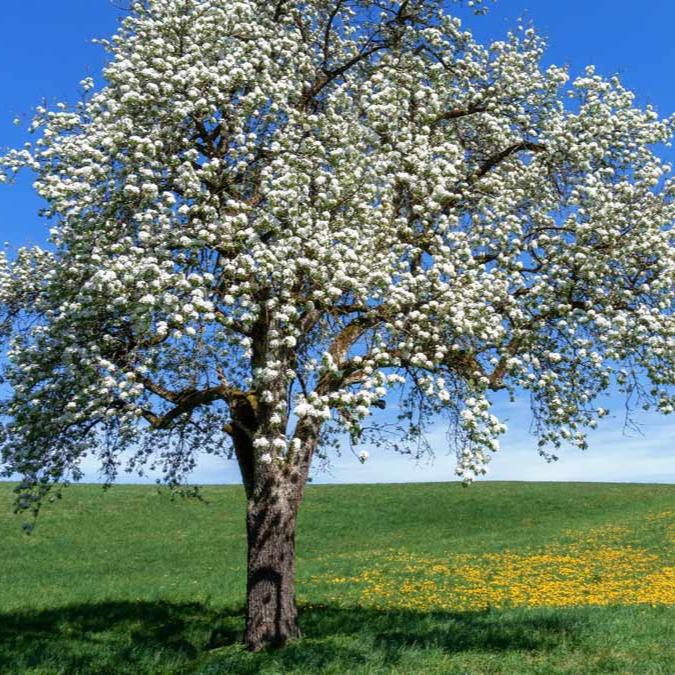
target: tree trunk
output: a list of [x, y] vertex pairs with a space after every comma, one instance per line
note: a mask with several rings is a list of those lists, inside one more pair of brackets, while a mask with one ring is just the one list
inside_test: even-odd
[[297, 515], [313, 454], [318, 441], [321, 423], [315, 420], [302, 420], [294, 432], [294, 440], [300, 443], [300, 448], [287, 455], [283, 466], [275, 462], [262, 463], [257, 456], [253, 443], [254, 434], [261, 432], [266, 416], [253, 398], [245, 395], [231, 404], [233, 442], [247, 496], [247, 527], [248, 543], [246, 627], [244, 641], [249, 650], [256, 651], [272, 646], [281, 646], [289, 640], [300, 636], [295, 598], [295, 532]]
[[278, 484], [255, 490], [248, 501], [247, 518], [248, 546], [247, 595], [247, 612], [245, 636], [245, 644], [249, 650], [258, 651], [269, 646], [281, 646], [289, 640], [300, 636], [297, 619], [297, 609], [295, 599], [295, 527], [299, 500], [293, 492]]

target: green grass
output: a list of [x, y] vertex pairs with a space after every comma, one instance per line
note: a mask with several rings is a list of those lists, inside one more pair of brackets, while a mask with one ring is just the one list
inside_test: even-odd
[[[119, 486], [106, 493], [96, 486], [77, 486], [66, 491], [63, 501], [45, 508], [31, 537], [21, 533], [21, 518], [11, 514], [12, 487], [0, 484], [0, 673], [30, 675], [89, 673], [404, 673], [543, 673], [674, 673], [675, 614], [665, 601], [671, 592], [664, 584], [652, 603], [620, 602], [640, 590], [653, 593], [647, 579], [663, 579], [670, 558], [675, 486], [574, 484], [480, 483], [466, 489], [456, 484], [352, 486], [310, 486], [301, 511], [298, 538], [298, 589], [304, 638], [279, 651], [251, 655], [241, 648], [245, 578], [244, 495], [239, 487], [204, 488], [205, 502], [174, 499], [150, 486]], [[463, 566], [486, 576], [487, 600], [459, 602]], [[525, 607], [499, 585], [507, 568], [515, 586], [527, 589]], [[562, 589], [568, 594], [579, 589], [579, 606], [544, 607]], [[609, 597], [609, 606], [588, 606], [584, 598]], [[583, 575], [575, 560], [593, 568]], [[618, 593], [619, 603], [603, 593]]]

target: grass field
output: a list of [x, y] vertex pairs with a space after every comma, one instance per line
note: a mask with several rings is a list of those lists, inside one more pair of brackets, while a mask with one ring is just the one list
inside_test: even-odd
[[576, 484], [480, 483], [466, 489], [456, 484], [309, 487], [301, 513], [298, 538], [298, 589], [304, 638], [280, 651], [252, 655], [240, 648], [245, 580], [244, 496], [240, 487], [204, 488], [204, 502], [175, 499], [153, 487], [119, 486], [106, 493], [94, 485], [70, 488], [61, 502], [45, 509], [31, 537], [21, 533], [21, 519], [11, 514], [11, 486], [0, 484], [0, 673], [28, 675], [91, 673], [251, 673], [422, 673], [544, 673], [675, 673], [675, 578], [672, 565], [675, 518], [675, 486]]

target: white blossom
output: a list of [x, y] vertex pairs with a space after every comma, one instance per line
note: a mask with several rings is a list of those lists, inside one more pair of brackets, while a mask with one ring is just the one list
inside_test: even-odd
[[675, 182], [659, 148], [671, 141], [675, 118], [661, 119], [650, 106], [641, 107], [617, 78], [604, 79], [591, 67], [574, 79], [564, 67], [542, 66], [544, 44], [533, 29], [517, 30], [498, 42], [481, 46], [442, 2], [408, 3], [405, 21], [390, 21], [402, 4], [383, 2], [380, 25], [371, 3], [263, 3], [256, 0], [150, 0], [133, 4], [113, 41], [102, 87], [83, 79], [84, 96], [76, 106], [37, 107], [31, 143], [0, 158], [0, 182], [27, 168], [53, 222], [50, 246], [0, 254], [0, 338], [6, 342], [8, 395], [1, 408], [0, 452], [8, 472], [24, 474], [28, 488], [76, 476], [81, 457], [99, 450], [115, 472], [99, 441], [108, 437], [133, 454], [135, 467], [156, 453], [173, 483], [202, 449], [227, 454], [229, 442], [261, 463], [273, 451], [281, 472], [295, 466], [305, 479], [319, 440], [340, 429], [357, 439], [382, 430], [380, 417], [403, 428], [403, 445], [416, 449], [425, 430], [442, 416], [451, 424], [458, 473], [467, 479], [483, 474], [505, 426], [490, 412], [493, 392], [504, 390], [532, 401], [535, 433], [545, 456], [565, 442], [585, 446], [584, 430], [608, 414], [596, 402], [612, 385], [665, 413], [672, 412], [675, 353], [673, 222], [675, 218]]

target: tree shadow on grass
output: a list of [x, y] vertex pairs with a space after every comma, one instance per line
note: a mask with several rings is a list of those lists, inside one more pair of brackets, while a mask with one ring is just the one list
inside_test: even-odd
[[394, 667], [407, 655], [417, 650], [432, 650], [444, 654], [474, 651], [489, 652], [549, 652], [563, 643], [569, 644], [585, 632], [586, 619], [577, 613], [556, 612], [498, 611], [451, 613], [428, 613], [399, 610], [380, 610], [323, 606], [304, 608], [301, 613], [301, 623], [305, 638], [280, 650], [254, 654], [246, 653], [240, 645], [244, 620], [243, 610], [208, 607], [199, 603], [180, 604], [138, 601], [78, 605], [32, 613], [0, 614], [0, 673], [7, 673], [175, 673], [258, 673], [266, 669], [275, 672], [300, 671], [314, 673], [329, 669], [333, 672], [355, 672], [369, 665]]

